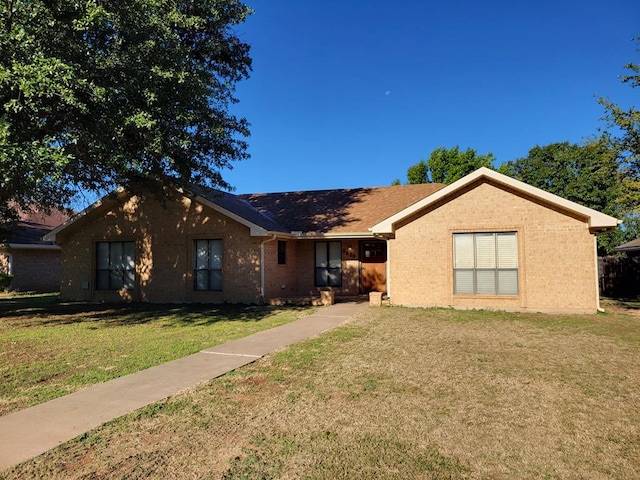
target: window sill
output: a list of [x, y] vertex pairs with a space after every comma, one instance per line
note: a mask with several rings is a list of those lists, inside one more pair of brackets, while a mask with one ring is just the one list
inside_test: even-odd
[[505, 295], [497, 294], [492, 295], [488, 294], [455, 294], [454, 292], [453, 296], [454, 298], [467, 299], [476, 299], [480, 298], [493, 299], [519, 299], [521, 295], [517, 294], [513, 295], [514, 294], [503, 294]]

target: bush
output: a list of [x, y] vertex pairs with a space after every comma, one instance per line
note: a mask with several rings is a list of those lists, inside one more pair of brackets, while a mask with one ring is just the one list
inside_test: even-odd
[[12, 274], [0, 273], [0, 290], [4, 291], [8, 290], [11, 284], [12, 278], [13, 280], [13, 276]]

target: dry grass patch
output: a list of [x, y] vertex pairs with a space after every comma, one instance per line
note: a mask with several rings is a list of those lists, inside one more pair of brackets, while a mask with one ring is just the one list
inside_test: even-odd
[[419, 478], [434, 479], [565, 479], [640, 478], [640, 320], [628, 315], [572, 316], [563, 317], [470, 311], [371, 308], [344, 326], [315, 340], [303, 342], [217, 380], [113, 422], [5, 474], [4, 478], [118, 478], [331, 479], [370, 478], [393, 479]]

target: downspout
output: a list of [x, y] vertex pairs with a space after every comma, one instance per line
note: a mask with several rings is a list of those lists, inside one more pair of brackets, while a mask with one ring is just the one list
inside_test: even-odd
[[386, 271], [386, 290], [387, 290], [386, 294], [387, 298], [392, 298], [391, 293], [391, 282], [390, 278], [391, 278], [390, 274], [391, 270], [390, 251], [390, 244], [389, 239], [385, 239], [386, 248], [387, 252]]
[[260, 247], [260, 296], [262, 301], [264, 301], [265, 295], [265, 252], [264, 248], [265, 244], [269, 243], [276, 240], [277, 236], [274, 232], [270, 238], [265, 240], [261, 242]]
[[597, 235], [594, 235], [594, 250], [595, 264], [596, 296], [596, 305], [597, 311], [602, 313], [606, 311], [601, 307], [600, 302], [600, 295], [599, 272], [598, 263], [597, 240]]

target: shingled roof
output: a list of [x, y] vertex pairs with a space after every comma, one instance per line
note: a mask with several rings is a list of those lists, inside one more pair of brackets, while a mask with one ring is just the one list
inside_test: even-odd
[[[371, 235], [369, 228], [396, 213], [412, 205], [444, 187], [442, 184], [419, 184], [398, 186], [254, 194], [237, 195], [196, 185], [177, 187], [186, 196], [193, 197], [226, 215], [248, 226], [251, 230], [251, 235], [259, 236], [271, 233], [314, 235]], [[55, 228], [46, 236], [47, 240], [55, 240], [57, 234], [104, 204], [105, 199], [116, 197], [108, 196], [81, 212], [71, 219]]]
[[238, 199], [248, 202], [254, 209], [276, 222], [284, 232], [299, 231], [305, 233], [330, 234], [367, 233], [369, 228], [388, 217], [430, 195], [445, 186], [441, 184], [418, 184], [397, 186], [274, 193], [238, 195]]
[[69, 219], [70, 215], [63, 211], [55, 209], [48, 213], [37, 209], [30, 210], [32, 211], [19, 210], [19, 219], [15, 222], [11, 223], [6, 229], [0, 231], [0, 244], [8, 244], [12, 246], [22, 245], [41, 246], [51, 245], [53, 243], [44, 241], [42, 237], [60, 224]]

